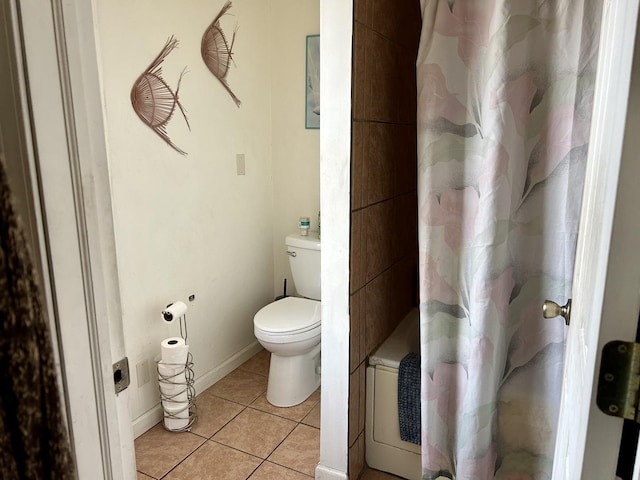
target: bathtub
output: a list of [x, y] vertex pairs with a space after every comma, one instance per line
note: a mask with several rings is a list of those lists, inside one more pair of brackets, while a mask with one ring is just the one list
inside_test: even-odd
[[387, 472], [412, 480], [421, 480], [421, 446], [400, 440], [397, 398], [398, 369], [401, 360], [408, 352], [419, 352], [419, 312], [417, 307], [405, 317], [391, 335], [369, 358], [369, 365], [366, 370], [366, 414], [365, 429], [366, 461], [369, 467]]

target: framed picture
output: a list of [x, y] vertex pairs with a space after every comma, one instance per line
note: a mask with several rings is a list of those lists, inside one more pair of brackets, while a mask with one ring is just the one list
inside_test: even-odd
[[320, 48], [319, 35], [310, 35], [306, 37], [306, 93], [305, 98], [306, 102], [305, 113], [305, 129], [320, 129]]

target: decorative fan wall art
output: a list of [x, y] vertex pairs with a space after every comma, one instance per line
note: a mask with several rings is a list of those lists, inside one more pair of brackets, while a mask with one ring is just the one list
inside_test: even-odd
[[221, 18], [232, 6], [231, 1], [227, 1], [217, 16], [203, 34], [201, 46], [201, 54], [204, 62], [213, 75], [218, 79], [231, 96], [238, 107], [240, 107], [241, 102], [232, 91], [228, 85], [226, 79], [232, 60], [232, 51], [237, 29], [235, 29], [231, 40], [231, 44], [228, 43], [224, 33], [221, 28], [220, 23]]
[[131, 91], [131, 101], [133, 108], [140, 119], [148, 126], [170, 146], [182, 155], [186, 155], [185, 151], [176, 146], [167, 135], [166, 126], [178, 106], [190, 130], [190, 126], [185, 111], [179, 100], [178, 96], [181, 80], [186, 71], [186, 66], [180, 75], [175, 91], [174, 92], [162, 77], [162, 64], [165, 59], [178, 45], [178, 40], [171, 36], [159, 54], [135, 82]]

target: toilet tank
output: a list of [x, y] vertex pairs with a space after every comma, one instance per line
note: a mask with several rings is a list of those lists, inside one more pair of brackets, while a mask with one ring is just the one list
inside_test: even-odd
[[309, 236], [303, 236], [299, 234], [292, 234], [287, 236], [285, 241], [294, 283], [298, 295], [311, 299], [320, 300], [321, 286], [321, 244], [316, 232], [309, 232]]

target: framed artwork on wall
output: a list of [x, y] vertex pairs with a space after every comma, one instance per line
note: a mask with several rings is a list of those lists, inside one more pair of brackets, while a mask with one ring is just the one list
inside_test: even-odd
[[320, 129], [320, 46], [319, 35], [310, 35], [306, 37], [306, 91], [305, 98], [306, 102], [305, 109], [305, 129]]

